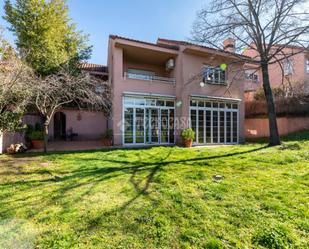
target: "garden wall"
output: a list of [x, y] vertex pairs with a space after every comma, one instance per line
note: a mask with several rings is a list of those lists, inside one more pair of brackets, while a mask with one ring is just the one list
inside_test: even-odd
[[[277, 122], [280, 135], [284, 135], [295, 132], [303, 130], [309, 130], [309, 117], [279, 117], [278, 119], [277, 117]], [[269, 128], [268, 119], [266, 118], [246, 118], [245, 121], [245, 134], [246, 138], [253, 138], [268, 137], [269, 135]]]

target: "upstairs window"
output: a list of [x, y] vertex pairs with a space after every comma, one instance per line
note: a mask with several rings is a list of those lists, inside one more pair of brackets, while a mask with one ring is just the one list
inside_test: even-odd
[[309, 59], [306, 59], [306, 73], [309, 73]]
[[226, 71], [221, 69], [220, 67], [214, 67], [206, 66], [204, 69], [203, 81], [206, 83], [211, 84], [226, 85]]
[[259, 79], [258, 74], [254, 73], [250, 71], [246, 71], [245, 74], [245, 76], [246, 80], [250, 81], [254, 83], [258, 83], [259, 81]]
[[292, 60], [291, 59], [287, 59], [283, 62], [283, 66], [284, 76], [285, 76], [293, 74], [294, 69]]
[[148, 80], [152, 80], [155, 75], [155, 73], [151, 71], [136, 69], [128, 69], [127, 74], [127, 78], [133, 79]]

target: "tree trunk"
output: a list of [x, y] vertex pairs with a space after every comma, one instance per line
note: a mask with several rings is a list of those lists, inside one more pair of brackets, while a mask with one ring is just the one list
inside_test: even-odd
[[269, 129], [270, 134], [269, 141], [269, 146], [274, 146], [279, 145], [281, 144], [280, 139], [277, 123], [276, 111], [273, 94], [270, 85], [268, 67], [268, 63], [263, 61], [261, 65], [262, 69], [263, 83], [263, 88], [267, 104], [268, 109]]
[[49, 126], [48, 122], [44, 122], [44, 153], [47, 153], [47, 149], [48, 137], [48, 126]]

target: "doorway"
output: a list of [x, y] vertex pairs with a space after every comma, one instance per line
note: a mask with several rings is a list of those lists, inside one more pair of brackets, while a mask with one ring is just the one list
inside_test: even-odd
[[65, 140], [66, 138], [66, 115], [62, 112], [56, 112], [54, 116], [54, 139], [59, 140]]

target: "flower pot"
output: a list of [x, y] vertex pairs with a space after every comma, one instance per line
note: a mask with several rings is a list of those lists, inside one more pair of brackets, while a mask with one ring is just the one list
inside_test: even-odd
[[112, 146], [112, 139], [107, 138], [103, 138], [102, 141], [103, 145], [106, 146]]
[[191, 139], [185, 139], [187, 140], [183, 140], [184, 147], [190, 148], [191, 146], [192, 148], [193, 140]]
[[33, 149], [43, 149], [44, 147], [44, 140], [32, 140], [31, 142]]

